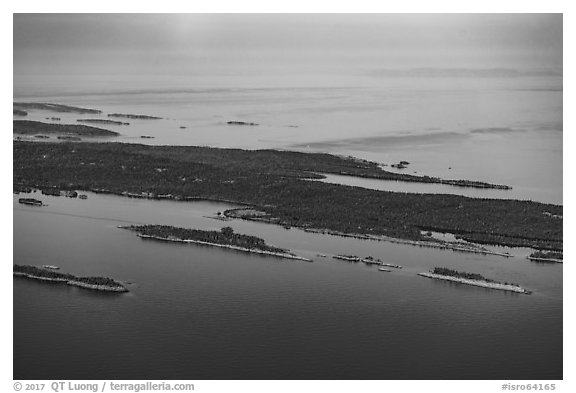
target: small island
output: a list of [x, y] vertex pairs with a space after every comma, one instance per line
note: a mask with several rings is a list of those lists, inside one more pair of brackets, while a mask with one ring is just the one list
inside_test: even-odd
[[26, 111], [18, 109], [13, 109], [13, 115], [18, 116], [26, 116], [29, 114]]
[[110, 278], [104, 277], [80, 277], [64, 273], [55, 272], [53, 266], [49, 266], [45, 268], [41, 268], [27, 265], [13, 265], [13, 274], [14, 276], [69, 285], [87, 289], [109, 292], [128, 292], [128, 289], [120, 283]]
[[563, 253], [559, 251], [551, 251], [539, 250], [530, 254], [527, 258], [532, 261], [539, 262], [559, 263], [563, 263]]
[[531, 294], [532, 292], [521, 287], [518, 284], [505, 282], [504, 283], [483, 277], [482, 275], [475, 273], [471, 273], [461, 272], [447, 268], [441, 267], [435, 267], [431, 272], [418, 273], [418, 275], [429, 278], [454, 282], [469, 285], [498, 290], [527, 294]]
[[407, 161], [403, 160], [398, 163], [399, 164], [393, 164], [389, 166], [399, 169], [403, 169], [407, 167], [410, 163]]
[[22, 120], [13, 120], [13, 133], [16, 134], [28, 135], [47, 134], [58, 134], [66, 136], [106, 137], [117, 136], [120, 134], [119, 133], [104, 129], [84, 125], [70, 124], [63, 124], [45, 123], [36, 121]]
[[125, 118], [133, 119], [148, 120], [152, 120], [163, 119], [160, 117], [144, 115], [127, 114], [117, 113], [111, 113], [113, 114], [108, 114], [108, 117]]
[[32, 198], [19, 198], [19, 203], [22, 204], [34, 206], [43, 206], [43, 205], [42, 201]]
[[127, 229], [136, 232], [139, 238], [173, 242], [189, 243], [219, 247], [240, 251], [268, 255], [284, 258], [297, 260], [310, 261], [309, 259], [297, 256], [288, 250], [267, 245], [263, 239], [253, 236], [235, 233], [231, 227], [225, 227], [220, 231], [210, 231], [191, 229], [162, 225], [146, 225], [138, 226], [133, 225], [129, 226], [121, 226], [118, 228]]
[[130, 123], [117, 121], [105, 119], [77, 119], [77, 122], [99, 124], [120, 125], [130, 125]]
[[237, 125], [254, 126], [258, 126], [259, 124], [251, 122], [237, 121], [228, 121], [227, 124], [230, 125]]

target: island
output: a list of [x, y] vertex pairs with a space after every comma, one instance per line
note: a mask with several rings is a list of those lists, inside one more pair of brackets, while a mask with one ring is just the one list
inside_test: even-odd
[[73, 141], [80, 141], [82, 140], [80, 137], [71, 135], [61, 135], [63, 136], [59, 136], [56, 138], [60, 140]]
[[54, 271], [54, 267], [46, 265], [48, 267], [43, 268], [27, 265], [13, 265], [13, 275], [17, 277], [45, 281], [88, 289], [109, 292], [128, 292], [128, 289], [120, 283], [110, 278], [104, 277], [80, 277], [69, 274]]
[[410, 163], [407, 161], [403, 160], [399, 162], [400, 163], [389, 165], [392, 167], [399, 169], [403, 169], [407, 167]]
[[148, 120], [152, 120], [163, 119], [160, 117], [144, 115], [127, 114], [117, 113], [111, 113], [113, 114], [108, 114], [108, 117], [125, 118], [133, 119]]
[[18, 109], [13, 109], [13, 115], [18, 116], [26, 116], [29, 114], [26, 111]]
[[99, 114], [103, 112], [99, 110], [90, 109], [72, 106], [68, 105], [48, 103], [26, 102], [13, 102], [13, 108], [19, 110], [43, 110], [61, 113], [67, 113], [90, 114]]
[[41, 192], [43, 195], [58, 196], [56, 197], [64, 196], [70, 198], [74, 198], [78, 197], [78, 193], [76, 191], [72, 190], [62, 190], [55, 188], [48, 188], [46, 189], [42, 189]]
[[417, 194], [382, 191], [314, 181], [319, 178], [318, 172], [349, 172], [367, 176], [389, 176], [378, 164], [328, 154], [267, 150], [249, 150], [186, 146], [158, 146], [122, 143], [66, 143], [19, 141], [13, 143], [13, 186], [37, 188], [56, 188], [149, 199], [170, 199], [185, 202], [201, 200], [228, 202], [244, 208], [236, 210], [233, 206], [223, 213], [226, 217], [243, 219], [313, 232], [442, 248], [465, 252], [496, 253], [490, 250], [460, 243], [450, 244], [425, 236], [426, 231], [449, 233], [470, 243], [524, 247], [561, 252], [563, 248], [563, 206], [521, 200], [483, 199], [443, 194]]
[[77, 119], [77, 122], [99, 124], [120, 125], [130, 125], [130, 123], [117, 121], [106, 119]]
[[230, 125], [236, 125], [253, 126], [258, 126], [259, 124], [251, 122], [237, 121], [228, 121], [227, 124]]
[[43, 205], [42, 201], [32, 198], [19, 198], [19, 203], [22, 204], [34, 206], [43, 206]]
[[283, 258], [307, 261], [311, 260], [295, 255], [288, 250], [267, 245], [263, 239], [253, 236], [235, 233], [231, 227], [225, 227], [218, 231], [208, 231], [195, 229], [191, 229], [162, 225], [145, 225], [139, 226], [132, 225], [128, 226], [120, 226], [120, 228], [137, 232], [137, 236], [144, 239], [149, 239], [163, 241], [187, 243], [220, 247], [240, 251], [273, 256]]
[[65, 136], [73, 135], [74, 136], [99, 137], [107, 137], [118, 136], [120, 133], [104, 129], [84, 125], [70, 124], [63, 124], [45, 123], [36, 121], [24, 120], [13, 120], [13, 133], [16, 134], [26, 135], [47, 134], [59, 134]]
[[353, 255], [348, 255], [341, 254], [333, 256], [333, 258], [350, 262], [358, 262], [360, 261], [360, 257]]
[[461, 272], [443, 267], [435, 267], [431, 272], [418, 273], [418, 275], [429, 278], [454, 282], [469, 285], [498, 290], [508, 291], [525, 294], [531, 294], [532, 292], [519, 286], [518, 284], [505, 282], [504, 283], [483, 277], [482, 275], [475, 273], [471, 273]]
[[559, 263], [563, 263], [563, 253], [558, 251], [553, 251], [539, 250], [530, 254], [527, 258], [532, 261], [539, 262]]

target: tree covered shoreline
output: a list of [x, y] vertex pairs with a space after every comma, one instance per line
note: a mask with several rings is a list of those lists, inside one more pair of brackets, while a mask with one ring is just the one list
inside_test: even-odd
[[330, 155], [268, 150], [253, 151], [202, 147], [168, 146], [152, 146], [116, 143], [40, 143], [13, 141], [13, 184], [18, 187], [71, 189], [160, 199], [165, 198], [180, 200], [206, 199], [226, 201], [252, 206], [263, 213], [268, 221], [279, 225], [328, 229], [344, 233], [378, 235], [413, 240], [426, 240], [420, 231], [429, 230], [453, 233], [469, 241], [478, 243], [530, 247], [546, 250], [562, 250], [562, 220], [551, 216], [562, 216], [562, 206], [525, 201], [470, 198], [456, 195], [394, 193], [307, 180], [321, 177], [317, 172], [334, 173], [342, 172], [370, 174], [377, 169], [382, 176], [389, 173], [375, 168], [375, 163]]

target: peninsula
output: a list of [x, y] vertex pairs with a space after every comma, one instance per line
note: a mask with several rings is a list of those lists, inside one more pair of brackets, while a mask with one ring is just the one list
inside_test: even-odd
[[24, 120], [13, 120], [13, 133], [16, 134], [26, 135], [47, 134], [58, 134], [64, 136], [68, 136], [72, 135], [76, 136], [95, 137], [105, 137], [118, 136], [120, 133], [104, 129], [84, 125], [70, 124], [63, 124], [45, 123], [36, 121]]
[[28, 279], [32, 279], [69, 285], [87, 289], [109, 292], [128, 292], [128, 289], [120, 283], [112, 279], [104, 277], [80, 277], [64, 273], [55, 272], [52, 266], [45, 268], [39, 268], [34, 266], [24, 265], [13, 265], [13, 275], [19, 277], [23, 277]]
[[[236, 211], [234, 216], [283, 226], [296, 227], [309, 231], [375, 238], [396, 239], [419, 246], [431, 240], [422, 233], [427, 230], [454, 234], [459, 238], [474, 243], [529, 247], [545, 250], [561, 251], [563, 227], [562, 206], [527, 201], [472, 198], [456, 195], [396, 193], [311, 181], [320, 177], [317, 172], [351, 172], [368, 176], [388, 176], [389, 172], [382, 170], [375, 163], [332, 155], [269, 150], [247, 150], [184, 146], [158, 146], [118, 143], [35, 143], [15, 140], [13, 144], [13, 183], [14, 187], [55, 188], [102, 193], [141, 198], [178, 200], [182, 201], [215, 200], [246, 206], [245, 211]], [[467, 251], [463, 245], [452, 245], [455, 250]]]
[[263, 239], [253, 236], [235, 233], [231, 227], [225, 227], [218, 231], [207, 231], [194, 229], [190, 229], [161, 225], [151, 225], [133, 226], [120, 226], [119, 228], [126, 229], [137, 232], [138, 236], [144, 239], [149, 239], [163, 241], [187, 243], [219, 247], [240, 251], [267, 255], [284, 258], [297, 260], [310, 261], [309, 259], [297, 256], [288, 250], [267, 245]]
[[432, 271], [428, 272], [420, 273], [418, 275], [429, 278], [454, 282], [469, 285], [498, 290], [508, 291], [526, 294], [531, 294], [532, 292], [521, 287], [517, 284], [505, 282], [504, 283], [483, 277], [482, 275], [475, 273], [466, 273], [442, 267], [435, 267]]

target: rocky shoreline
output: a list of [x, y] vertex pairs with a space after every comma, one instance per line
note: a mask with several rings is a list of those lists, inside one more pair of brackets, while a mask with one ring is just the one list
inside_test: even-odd
[[463, 284], [498, 290], [508, 291], [517, 293], [526, 294], [531, 294], [532, 292], [526, 289], [514, 284], [508, 284], [478, 280], [469, 279], [451, 276], [436, 274], [428, 272], [424, 272], [422, 273], [418, 273], [419, 276], [440, 280], [449, 281]]
[[13, 272], [13, 276], [21, 277], [38, 280], [65, 284], [82, 288], [95, 290], [109, 292], [128, 292], [128, 289], [121, 285], [117, 286], [100, 285], [84, 283], [84, 282], [74, 280], [70, 280], [62, 278], [54, 278], [44, 277], [26, 273], [17, 272]]
[[[221, 244], [190, 239], [169, 238], [157, 236], [150, 235], [146, 235], [138, 233], [137, 236], [144, 239], [150, 239], [159, 241], [197, 244], [225, 248], [238, 251], [272, 256], [289, 259], [295, 260], [299, 260], [308, 262], [312, 262], [312, 260], [289, 253], [283, 253], [247, 248], [231, 245]], [[119, 228], [126, 229], [130, 229], [130, 226], [119, 226]]]
[[554, 258], [544, 258], [534, 257], [528, 256], [527, 259], [528, 259], [535, 262], [557, 263], [563, 264], [563, 260]]

